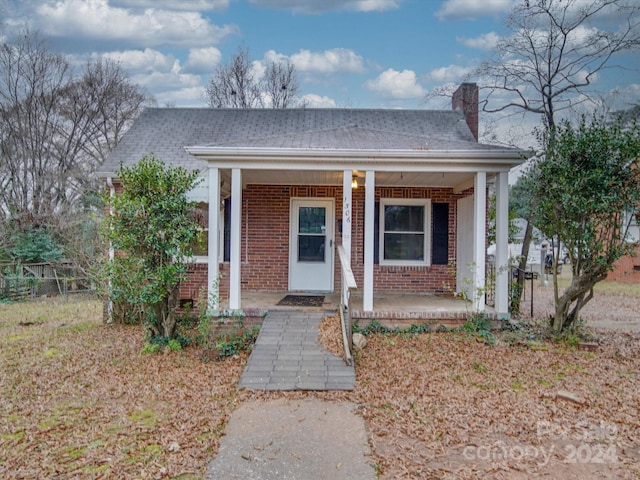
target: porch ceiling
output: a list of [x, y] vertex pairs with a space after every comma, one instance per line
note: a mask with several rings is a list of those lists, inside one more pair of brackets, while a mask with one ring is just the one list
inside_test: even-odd
[[[247, 169], [242, 172], [243, 185], [254, 184], [287, 185], [343, 185], [343, 171], [312, 171], [290, 170], [253, 170]], [[468, 172], [395, 172], [377, 171], [375, 178], [376, 186], [409, 186], [432, 187], [449, 187], [454, 188], [472, 182], [474, 177], [474, 173]], [[353, 171], [353, 173], [358, 179], [360, 187], [364, 187], [364, 172]], [[229, 172], [222, 172], [222, 178], [228, 185], [230, 181]]]

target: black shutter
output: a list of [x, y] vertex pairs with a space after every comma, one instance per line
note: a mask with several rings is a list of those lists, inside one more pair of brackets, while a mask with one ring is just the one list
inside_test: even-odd
[[433, 221], [432, 236], [432, 265], [444, 265], [448, 264], [448, 259], [449, 255], [448, 248], [448, 234], [449, 212], [449, 203], [433, 203], [432, 206]]

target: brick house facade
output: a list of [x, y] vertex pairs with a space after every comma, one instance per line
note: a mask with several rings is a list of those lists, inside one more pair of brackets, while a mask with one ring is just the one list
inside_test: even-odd
[[[325, 186], [309, 187], [249, 185], [243, 193], [243, 210], [249, 212], [242, 231], [242, 287], [251, 290], [287, 291], [289, 244], [289, 209], [291, 198], [330, 198], [337, 202], [343, 198], [341, 187]], [[383, 197], [398, 198], [424, 198], [447, 207], [446, 231], [447, 251], [446, 261], [426, 267], [402, 266], [382, 266], [376, 263], [374, 267], [374, 290], [392, 293], [411, 293], [448, 294], [454, 290], [455, 279], [452, 274], [450, 264], [455, 262], [455, 238], [456, 234], [455, 215], [456, 201], [473, 192], [454, 193], [452, 189], [437, 188], [395, 187], [376, 189], [376, 201]], [[360, 190], [353, 195], [353, 220], [354, 232], [352, 254], [352, 269], [357, 282], [362, 284], [364, 261], [364, 191]], [[181, 300], [196, 300], [200, 292], [207, 289], [207, 267], [201, 263], [190, 266], [190, 279], [181, 286]], [[228, 299], [228, 262], [222, 262], [220, 292], [222, 299]], [[336, 243], [341, 244], [339, 225], [342, 220], [341, 212], [337, 212], [335, 220]], [[334, 269], [333, 291], [339, 289], [340, 267], [336, 262]]]
[[[190, 269], [189, 279], [181, 286], [181, 299], [194, 301], [202, 290], [224, 301], [231, 310], [241, 309], [242, 291], [338, 291], [342, 269], [336, 253], [337, 246], [344, 248], [363, 300], [363, 309], [372, 313], [376, 293], [436, 294], [464, 289], [462, 279], [471, 278], [471, 284], [481, 292], [485, 283], [487, 184], [495, 183], [497, 195], [497, 264], [507, 263], [508, 171], [522, 162], [520, 151], [477, 143], [477, 86], [465, 83], [454, 95], [452, 111], [433, 111], [309, 109], [271, 110], [149, 109], [143, 113], [103, 165], [101, 175], [116, 186], [118, 165], [131, 165], [150, 152], [168, 164], [201, 170], [204, 181], [192, 197], [206, 207], [206, 252]], [[496, 279], [496, 313], [507, 316], [507, 274], [499, 273]]]

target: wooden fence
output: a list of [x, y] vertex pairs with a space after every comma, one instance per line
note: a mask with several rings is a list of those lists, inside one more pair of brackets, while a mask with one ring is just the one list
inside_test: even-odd
[[57, 262], [55, 263], [34, 263], [30, 264], [16, 263], [0, 263], [0, 297], [17, 301], [30, 297], [36, 297], [46, 295], [61, 295], [66, 297], [72, 293], [86, 292], [93, 291], [93, 285], [74, 262]]

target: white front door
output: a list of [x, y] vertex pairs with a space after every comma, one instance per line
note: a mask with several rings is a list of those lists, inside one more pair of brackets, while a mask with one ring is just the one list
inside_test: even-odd
[[289, 272], [289, 291], [318, 291], [329, 292], [333, 291], [334, 253], [334, 199], [291, 199], [291, 206]]

